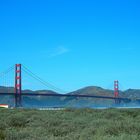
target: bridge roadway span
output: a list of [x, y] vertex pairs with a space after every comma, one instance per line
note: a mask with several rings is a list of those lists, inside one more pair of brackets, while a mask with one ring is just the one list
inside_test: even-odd
[[[87, 98], [91, 98], [106, 99], [115, 100], [128, 101], [129, 102], [133, 100], [133, 99], [129, 98], [125, 98], [121, 97], [118, 98], [109, 96], [101, 96], [87, 95], [83, 95], [69, 94], [51, 94], [37, 93], [22, 93], [21, 96], [41, 96], [56, 97], [72, 97]], [[0, 93], [0, 96], [4, 95], [8, 96], [11, 95], [15, 95], [15, 93]], [[134, 99], [136, 101], [140, 101], [140, 99]]]

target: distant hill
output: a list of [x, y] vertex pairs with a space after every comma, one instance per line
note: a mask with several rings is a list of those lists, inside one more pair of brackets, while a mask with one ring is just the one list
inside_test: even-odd
[[[66, 94], [70, 94], [74, 95], [72, 94], [83, 95], [93, 95], [97, 96], [95, 95], [100, 96], [109, 96], [113, 97], [114, 95], [114, 91], [109, 89], [105, 89], [101, 87], [95, 86], [87, 86], [89, 87], [82, 88], [78, 90], [68, 93]], [[120, 98], [121, 97], [137, 98], [140, 98], [140, 89], [130, 89], [123, 91], [119, 91]], [[56, 92], [51, 90], [35, 90], [35, 91], [27, 89], [28, 90], [22, 90], [23, 93], [37, 93], [52, 94], [60, 94]], [[14, 93], [14, 87], [6, 87], [0, 86], [0, 93], [6, 93], [6, 92], [10, 93]]]
[[[52, 100], [51, 97], [47, 97], [39, 96], [36, 97], [32, 96], [23, 96], [22, 99], [23, 99], [22, 102], [24, 105], [24, 106], [29, 107], [29, 106], [33, 107], [37, 107], [38, 105], [43, 106], [47, 105], [48, 106], [53, 106], [55, 104], [57, 105], [55, 106], [60, 105], [60, 101], [53, 98]], [[0, 98], [0, 104], [9, 104], [10, 106], [14, 106], [14, 102], [15, 102], [14, 96], [11, 95], [10, 97], [10, 95], [8, 96], [1, 95]], [[29, 95], [33, 93], [49, 94], [59, 94], [55, 92], [50, 90], [38, 90], [34, 91], [30, 90], [22, 90], [22, 93], [29, 93]], [[14, 87], [6, 87], [0, 86], [0, 93], [13, 93], [15, 92]]]
[[14, 92], [14, 88], [12, 87], [8, 87], [0, 86], [0, 93], [8, 93], [6, 92], [11, 93], [13, 93]]
[[[57, 94], [59, 93], [49, 90], [38, 90], [34, 91], [30, 90], [26, 89], [28, 90], [22, 90], [23, 93], [40, 93], [44, 94], [42, 93], [47, 94]], [[6, 87], [0, 86], [0, 93], [14, 93], [15, 92], [14, 87]]]
[[[21, 98], [23, 98], [22, 102], [25, 107], [37, 107], [39, 106], [44, 107], [48, 106], [46, 107], [87, 107], [104, 106], [110, 106], [114, 105], [114, 100], [102, 99], [85, 98], [71, 97], [45, 97], [39, 96], [35, 97], [29, 96], [24, 96]], [[103, 96], [107, 96], [114, 97], [114, 91], [112, 90], [106, 89], [96, 86], [89, 86], [66, 94], [86, 95]], [[125, 91], [120, 91], [119, 95], [121, 96], [119, 97], [136, 98], [140, 98], [140, 90], [138, 89], [129, 89]], [[11, 105], [9, 106], [15, 106], [13, 105], [14, 101], [14, 96], [0, 96], [0, 103], [9, 104]], [[35, 93], [54, 94], [60, 94], [50, 90], [38, 90], [34, 91], [30, 90], [24, 90], [21, 92], [26, 93]], [[5, 92], [13, 93], [14, 92], [14, 88], [12, 87], [2, 87], [1, 85], [0, 89], [0, 93]]]
[[123, 93], [125, 97], [134, 98], [140, 98], [140, 89], [129, 89], [123, 92]]
[[[93, 98], [78, 98], [78, 103], [76, 99], [74, 99], [71, 101], [69, 101], [69, 105], [71, 106], [75, 106], [75, 105], [79, 107], [83, 106], [85, 107], [100, 106], [110, 105], [110, 106], [115, 102], [112, 100], [108, 100]], [[114, 96], [114, 92], [113, 90], [105, 89], [102, 88], [97, 86], [91, 86], [87, 87], [74, 91], [70, 93], [67, 94], [76, 95], [86, 95], [101, 96], [108, 96], [112, 97]]]
[[113, 90], [104, 89], [100, 87], [94, 86], [88, 86], [90, 87], [86, 87], [73, 92], [67, 94], [71, 94], [74, 95], [72, 94], [83, 95], [93, 95], [97, 96], [95, 95], [102, 96], [114, 96]]
[[[67, 94], [71, 94], [86, 95], [93, 95], [97, 96], [95, 95], [100, 96], [109, 96], [114, 97], [114, 91], [112, 90], [106, 89], [96, 86], [91, 86], [87, 87], [74, 91], [70, 93]], [[119, 91], [119, 97], [135, 98], [140, 98], [140, 89], [130, 89], [123, 91]]]

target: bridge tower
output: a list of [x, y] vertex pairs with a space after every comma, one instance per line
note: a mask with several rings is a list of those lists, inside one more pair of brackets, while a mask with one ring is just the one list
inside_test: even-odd
[[[117, 98], [119, 98], [119, 81], [117, 80], [115, 81], [114, 82], [114, 97]], [[120, 101], [117, 99], [116, 98], [115, 103], [119, 103]]]
[[21, 70], [21, 64], [16, 64], [15, 67], [15, 107], [21, 107], [21, 99], [22, 87], [22, 83]]
[[114, 95], [115, 97], [119, 97], [119, 81], [114, 81]]

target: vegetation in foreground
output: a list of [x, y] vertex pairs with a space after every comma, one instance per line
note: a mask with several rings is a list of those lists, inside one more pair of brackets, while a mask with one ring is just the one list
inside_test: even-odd
[[49, 111], [27, 110], [20, 110], [22, 109], [12, 110], [0, 109], [0, 140], [140, 140], [140, 109], [119, 109], [97, 110], [83, 109], [79, 110], [70, 109], [59, 111]]

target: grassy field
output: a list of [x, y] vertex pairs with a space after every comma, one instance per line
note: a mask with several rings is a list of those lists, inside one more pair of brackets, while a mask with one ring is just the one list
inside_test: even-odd
[[61, 111], [49, 111], [27, 110], [10, 110], [0, 109], [0, 140], [140, 140], [140, 109], [119, 109], [97, 110], [83, 109], [79, 110], [69, 109]]

